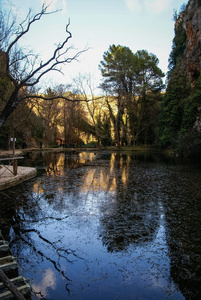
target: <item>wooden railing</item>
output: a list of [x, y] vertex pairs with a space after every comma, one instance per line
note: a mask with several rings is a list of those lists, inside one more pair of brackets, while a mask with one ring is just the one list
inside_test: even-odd
[[[0, 165], [2, 165], [5, 169], [1, 174], [0, 172], [0, 177], [4, 174], [6, 170], [7, 170], [13, 174], [15, 177], [17, 174], [17, 170], [18, 166], [17, 161], [19, 159], [23, 159], [23, 157], [17, 157], [13, 156], [15, 157], [1, 158], [0, 159]], [[6, 165], [5, 166], [4, 161], [10, 161], [8, 165]], [[8, 167], [13, 166], [13, 168], [12, 169]]]

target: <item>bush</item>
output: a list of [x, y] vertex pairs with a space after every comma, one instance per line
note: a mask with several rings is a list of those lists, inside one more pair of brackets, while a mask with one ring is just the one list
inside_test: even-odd
[[201, 133], [194, 129], [190, 129], [184, 136], [180, 137], [178, 144], [177, 153], [180, 156], [187, 158], [201, 158]]
[[83, 147], [90, 148], [97, 148], [98, 146], [98, 142], [92, 142], [94, 141], [87, 143], [89, 144], [84, 144]]

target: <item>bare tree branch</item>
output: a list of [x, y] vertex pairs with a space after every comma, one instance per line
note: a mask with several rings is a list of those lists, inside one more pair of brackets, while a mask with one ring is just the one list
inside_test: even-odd
[[47, 100], [45, 101], [50, 100], [65, 100], [69, 102], [90, 102], [95, 100], [99, 100], [104, 98], [104, 96], [97, 97], [90, 99], [71, 99], [68, 97], [61, 95], [52, 97], [48, 97], [44, 95], [28, 95], [24, 97], [23, 100], [28, 99], [36, 99]]
[[50, 58], [44, 62], [38, 60], [38, 56], [33, 54], [31, 50], [26, 54], [21, 48], [17, 48], [18, 42], [29, 32], [30, 28], [35, 22], [40, 21], [43, 16], [55, 13], [58, 11], [47, 12], [48, 6], [43, 4], [41, 11], [32, 17], [30, 9], [24, 21], [20, 23], [18, 31], [14, 33], [16, 36], [9, 45], [4, 53], [5, 55], [5, 63], [6, 67], [4, 73], [0, 70], [0, 76], [6, 77], [12, 83], [10, 95], [8, 99], [2, 99], [2, 103], [6, 103], [0, 114], [0, 127], [4, 124], [6, 120], [19, 104], [21, 102], [27, 99], [40, 99], [47, 100], [62, 99], [73, 102], [74, 100], [62, 96], [49, 98], [41, 95], [28, 95], [26, 88], [35, 86], [44, 76], [52, 71], [63, 73], [61, 67], [66, 64], [70, 63], [75, 60], [77, 60], [80, 55], [88, 50], [88, 47], [78, 52], [71, 56], [69, 56], [69, 51], [74, 48], [67, 46], [69, 41], [72, 37], [70, 30], [69, 32], [70, 20], [69, 20], [66, 26], [66, 37], [63, 42], [57, 45]]
[[[28, 13], [26, 19], [20, 24], [21, 32], [17, 33], [17, 35], [15, 39], [13, 41], [9, 46], [7, 50], [7, 51], [8, 56], [10, 52], [12, 47], [18, 42], [18, 40], [28, 32], [30, 28], [33, 23], [40, 20], [43, 15], [46, 15], [51, 14], [56, 12], [47, 12], [48, 6], [44, 6], [46, 5], [44, 4], [43, 3], [41, 11], [35, 15], [31, 18], [31, 8]], [[23, 24], [27, 22], [25, 21], [28, 21], [28, 23], [25, 29], [24, 30]]]

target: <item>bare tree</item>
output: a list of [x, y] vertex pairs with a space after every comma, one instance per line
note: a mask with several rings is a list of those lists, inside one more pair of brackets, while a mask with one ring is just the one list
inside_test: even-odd
[[[7, 83], [4, 85], [0, 84], [0, 95], [1, 99], [0, 118], [0, 127], [2, 126], [11, 114], [21, 102], [29, 98], [41, 98], [47, 100], [56, 99], [53, 97], [48, 98], [34, 94], [34, 87], [48, 72], [55, 71], [62, 73], [61, 67], [65, 64], [70, 63], [78, 58], [80, 54], [87, 50], [87, 49], [77, 52], [73, 56], [69, 56], [69, 51], [73, 47], [68, 47], [68, 43], [72, 36], [72, 35], [68, 28], [69, 28], [70, 22], [66, 25], [66, 37], [63, 42], [57, 45], [50, 58], [44, 62], [37, 55], [32, 53], [32, 51], [28, 51], [24, 52], [21, 48], [18, 47], [18, 42], [27, 34], [34, 23], [39, 21], [43, 16], [55, 13], [57, 11], [48, 12], [48, 6], [43, 5], [41, 11], [33, 16], [30, 9], [30, 11], [25, 19], [18, 27], [16, 31], [14, 31], [14, 21], [9, 25], [6, 26], [6, 22], [0, 21], [0, 29], [5, 31], [0, 34], [0, 83], [5, 82]], [[65, 97], [65, 100], [72, 101], [72, 99]], [[0, 14], [2, 18], [3, 16], [2, 10]], [[60, 95], [55, 98], [61, 98], [61, 95]]]
[[[102, 102], [103, 96], [97, 97], [94, 96], [94, 89], [91, 75], [87, 74], [83, 75], [79, 74], [80, 75], [76, 78], [74, 80], [75, 85], [78, 93], [81, 94], [86, 105], [87, 111], [90, 118], [91, 124], [93, 125], [95, 132], [94, 132], [98, 142], [99, 146], [101, 142], [101, 135], [98, 126], [98, 121], [97, 116], [101, 109], [102, 112]], [[91, 98], [90, 102], [89, 98]]]

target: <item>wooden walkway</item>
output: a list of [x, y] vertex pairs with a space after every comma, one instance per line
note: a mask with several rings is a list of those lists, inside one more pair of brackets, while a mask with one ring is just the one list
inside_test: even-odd
[[17, 299], [21, 300], [26, 299], [28, 300], [31, 299], [31, 289], [30, 285], [28, 281], [25, 277], [21, 276], [19, 276], [18, 271], [18, 266], [17, 259], [13, 256], [9, 249], [8, 242], [5, 241], [0, 230], [0, 300], [6, 299]]
[[[15, 177], [12, 173], [12, 167], [10, 166], [0, 166], [0, 190], [2, 190], [13, 186], [21, 183], [22, 182], [32, 178], [36, 176], [37, 175], [37, 171], [35, 168], [18, 166], [17, 174]], [[11, 170], [8, 170], [9, 169]]]

